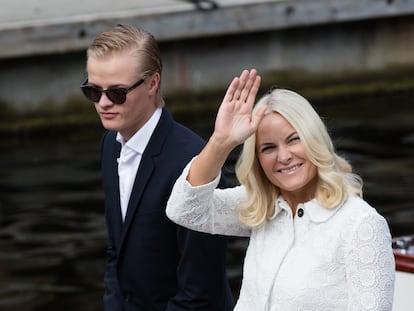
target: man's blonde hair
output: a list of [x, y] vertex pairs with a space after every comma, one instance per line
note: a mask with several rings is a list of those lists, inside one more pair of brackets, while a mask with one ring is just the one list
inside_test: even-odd
[[[118, 25], [98, 35], [87, 49], [87, 58], [101, 58], [111, 53], [122, 52], [131, 52], [137, 58], [137, 74], [140, 74], [144, 78], [150, 77], [153, 73], [158, 73], [161, 81], [162, 65], [162, 62], [160, 50], [157, 42], [153, 35], [143, 29], [139, 29], [128, 25]], [[157, 92], [157, 107], [164, 107], [164, 100], [162, 94], [160, 81]]]

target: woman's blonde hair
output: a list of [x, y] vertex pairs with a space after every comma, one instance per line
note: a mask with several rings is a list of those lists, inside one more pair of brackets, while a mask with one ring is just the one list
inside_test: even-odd
[[160, 50], [157, 42], [153, 35], [143, 29], [139, 29], [128, 25], [117, 25], [98, 35], [87, 49], [87, 57], [100, 58], [112, 53], [123, 52], [131, 52], [137, 58], [137, 75], [144, 78], [150, 77], [152, 74], [157, 73], [160, 75], [160, 82], [158, 86], [156, 102], [158, 107], [163, 107], [165, 104], [162, 94], [161, 87], [162, 62]]
[[[362, 196], [362, 181], [360, 177], [352, 172], [352, 167], [345, 159], [336, 154], [333, 144], [326, 127], [322, 120], [307, 100], [295, 92], [285, 89], [274, 89], [259, 100], [254, 109], [254, 114], [260, 106], [268, 105], [267, 110], [278, 113], [286, 119], [297, 132], [310, 160], [317, 168], [318, 179], [315, 198], [321, 205], [327, 208], [336, 207], [346, 200], [348, 193]], [[267, 179], [261, 167], [256, 154], [256, 135], [254, 134], [245, 141], [242, 151], [236, 165], [236, 175], [241, 184], [246, 187], [249, 200], [239, 208], [239, 219], [249, 227], [255, 227], [260, 225], [275, 213], [275, 204], [281, 191]]]

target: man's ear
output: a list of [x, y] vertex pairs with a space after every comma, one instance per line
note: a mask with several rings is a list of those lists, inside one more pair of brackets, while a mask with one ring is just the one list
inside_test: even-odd
[[154, 73], [149, 79], [148, 87], [149, 95], [155, 95], [159, 87], [160, 83], [160, 74], [158, 73]]

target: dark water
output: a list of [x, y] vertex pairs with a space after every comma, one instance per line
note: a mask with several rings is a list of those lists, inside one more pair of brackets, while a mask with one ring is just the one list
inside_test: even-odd
[[[89, 310], [102, 310], [101, 300], [103, 289], [102, 281], [105, 259], [105, 230], [99, 172], [99, 129], [96, 137], [76, 142], [65, 139], [66, 133], [55, 133], [48, 139], [37, 137], [22, 138], [2, 137], [0, 160], [0, 310]], [[383, 94], [342, 98], [312, 100], [320, 114], [325, 117], [339, 151], [349, 159], [365, 180], [365, 198], [388, 220], [393, 237], [414, 232], [414, 111], [411, 91], [395, 94]], [[229, 277], [236, 296], [239, 287], [242, 260], [246, 239], [232, 239], [229, 248]], [[181, 121], [207, 137], [213, 123], [214, 113], [200, 117], [175, 116]], [[228, 162], [226, 173], [232, 183], [232, 162]]]

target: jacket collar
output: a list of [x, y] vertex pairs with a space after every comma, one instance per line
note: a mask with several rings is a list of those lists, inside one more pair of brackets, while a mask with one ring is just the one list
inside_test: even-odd
[[157, 108], [153, 114], [147, 122], [126, 142], [122, 136], [118, 131], [117, 133], [116, 140], [123, 146], [125, 145], [136, 152], [142, 155], [158, 123], [162, 113], [162, 108]]
[[[297, 209], [302, 208], [305, 214], [309, 217], [310, 221], [317, 223], [320, 223], [328, 221], [343, 205], [343, 203], [335, 207], [331, 208], [327, 208], [320, 205], [316, 199], [313, 199], [309, 201], [298, 205]], [[290, 207], [286, 201], [285, 201], [281, 195], [276, 202], [275, 211], [274, 215], [269, 219], [274, 219], [283, 210], [287, 211], [290, 216], [293, 213]]]

